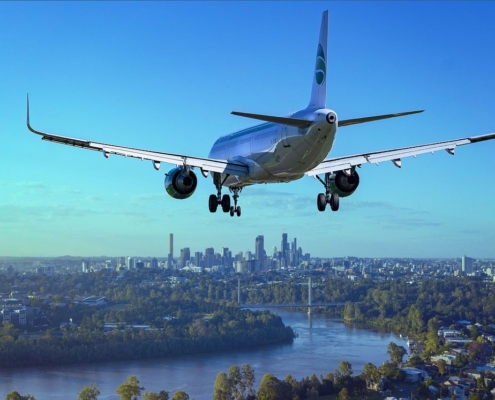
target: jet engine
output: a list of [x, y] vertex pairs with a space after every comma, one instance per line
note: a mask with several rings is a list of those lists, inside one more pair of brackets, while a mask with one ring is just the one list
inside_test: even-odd
[[183, 167], [178, 167], [173, 169], [166, 175], [164, 183], [166, 191], [170, 196], [176, 199], [186, 199], [190, 197], [194, 192], [197, 186], [197, 178], [195, 174], [190, 170]]
[[354, 193], [357, 188], [359, 184], [359, 175], [354, 169], [349, 176], [342, 171], [338, 172], [331, 177], [331, 192], [334, 192], [338, 193], [340, 197], [345, 197], [349, 196]]

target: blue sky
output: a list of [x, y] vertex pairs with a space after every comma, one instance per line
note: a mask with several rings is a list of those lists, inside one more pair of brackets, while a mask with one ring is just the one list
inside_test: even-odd
[[282, 116], [307, 106], [322, 10], [329, 9], [328, 81], [327, 104], [343, 119], [425, 108], [424, 114], [339, 129], [332, 157], [495, 132], [495, 39], [495, 2], [9, 2], [0, 4], [1, 65], [0, 130], [3, 140], [0, 152], [0, 256], [98, 255], [165, 256], [168, 252], [168, 233], [174, 233], [176, 250], [189, 245], [192, 251], [203, 251], [207, 247], [228, 247], [235, 252], [254, 249], [255, 236], [263, 233], [267, 250], [280, 245], [282, 231], [297, 239], [304, 252], [317, 256], [424, 257], [495, 257], [495, 156], [495, 141], [458, 148], [454, 157], [442, 152], [405, 159], [400, 170], [391, 163], [362, 166], [360, 188], [350, 197], [343, 199], [338, 213], [316, 211], [316, 196], [324, 187], [309, 176], [289, 184], [252, 186], [241, 193], [242, 218], [234, 218], [222, 213], [210, 214], [207, 208], [208, 194], [215, 192], [211, 180], [200, 177], [197, 191], [189, 200], [177, 201], [165, 194], [163, 182], [166, 164], [157, 173], [148, 162], [114, 156], [107, 160], [100, 154], [45, 142], [25, 128], [25, 96], [30, 92], [32, 125], [37, 129], [90, 140], [205, 157], [217, 136], [252, 125], [254, 121], [230, 115], [233, 110]]

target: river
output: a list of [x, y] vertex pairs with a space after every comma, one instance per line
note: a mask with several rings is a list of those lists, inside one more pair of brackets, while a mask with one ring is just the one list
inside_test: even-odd
[[82, 388], [92, 382], [97, 383], [101, 393], [99, 399], [118, 400], [119, 396], [115, 392], [116, 388], [126, 380], [129, 375], [135, 375], [145, 388], [144, 392], [165, 390], [171, 393], [177, 390], [182, 390], [189, 394], [191, 399], [204, 400], [212, 398], [215, 379], [218, 372], [227, 372], [230, 366], [248, 364], [254, 369], [257, 387], [263, 375], [268, 372], [272, 373], [281, 380], [289, 373], [299, 380], [314, 373], [318, 376], [336, 370], [340, 361], [347, 361], [351, 363], [355, 374], [360, 373], [364, 364], [370, 362], [378, 366], [387, 359], [387, 345], [392, 341], [407, 348], [406, 341], [391, 333], [381, 333], [371, 330], [358, 328], [321, 315], [313, 315], [310, 326], [307, 313], [275, 309], [271, 311], [281, 316], [285, 324], [291, 326], [298, 335], [292, 344], [281, 345], [214, 354], [194, 355], [175, 358], [125, 362], [117, 362], [49, 367], [13, 369], [0, 372], [0, 400], [16, 389], [21, 395], [32, 394], [37, 400], [54, 399], [76, 399]]

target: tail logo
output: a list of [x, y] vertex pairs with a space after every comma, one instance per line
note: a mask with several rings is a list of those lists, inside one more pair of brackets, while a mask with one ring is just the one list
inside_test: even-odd
[[326, 66], [325, 55], [322, 47], [319, 43], [318, 48], [316, 61], [315, 74], [315, 78], [318, 85], [320, 85], [325, 81], [326, 71]]

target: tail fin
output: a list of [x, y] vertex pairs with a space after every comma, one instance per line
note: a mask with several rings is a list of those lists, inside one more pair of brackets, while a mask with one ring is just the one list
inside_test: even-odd
[[326, 93], [327, 57], [326, 59], [327, 51], [328, 18], [328, 10], [325, 10], [322, 15], [321, 25], [318, 45], [317, 50], [315, 67], [313, 81], [311, 96], [308, 108], [326, 108]]

